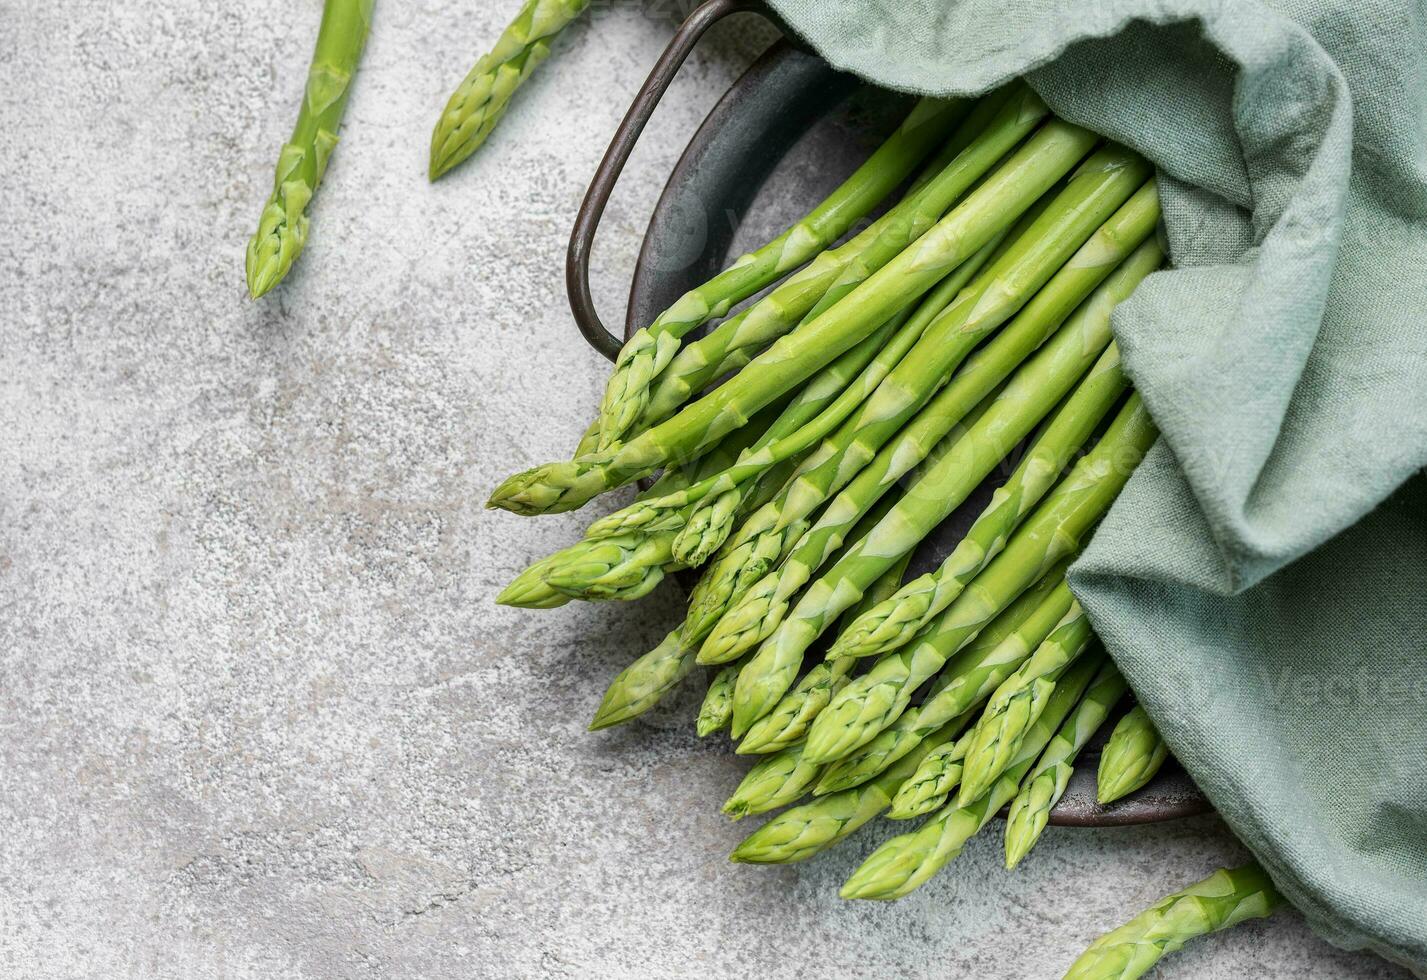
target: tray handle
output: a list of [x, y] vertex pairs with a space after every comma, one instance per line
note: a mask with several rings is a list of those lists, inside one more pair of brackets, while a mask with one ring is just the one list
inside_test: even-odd
[[595, 309], [589, 281], [589, 262], [595, 234], [611, 194], [642, 132], [681, 66], [705, 32], [718, 21], [731, 14], [742, 12], [758, 12], [780, 27], [760, 0], [706, 0], [690, 13], [678, 28], [648, 76], [616, 131], [593, 177], [577, 213], [570, 240], [566, 265], [567, 290], [573, 315], [580, 332], [592, 347], [611, 361], [615, 360], [624, 343], [604, 325]]

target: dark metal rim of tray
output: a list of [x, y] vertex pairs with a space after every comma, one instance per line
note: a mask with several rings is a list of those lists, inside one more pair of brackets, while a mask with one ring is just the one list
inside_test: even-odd
[[[716, 274], [725, 260], [736, 230], [733, 222], [699, 221], [701, 214], [742, 215], [785, 154], [864, 84], [785, 39], [772, 46], [727, 92], [694, 135], [671, 174], [651, 217], [634, 274], [623, 337], [650, 321], [681, 293]], [[756, 12], [773, 19], [757, 0], [710, 0], [695, 9], [675, 34], [624, 118], [590, 185], [572, 232], [567, 265], [567, 285], [576, 322], [591, 346], [613, 360], [623, 341], [604, 326], [595, 310], [589, 286], [588, 265], [596, 229], [610, 195], [641, 131], [679, 68], [705, 30], [732, 12]], [[1212, 808], [1184, 771], [1173, 762], [1144, 789], [1106, 808], [1096, 803], [1094, 775], [1105, 732], [1082, 753], [1068, 789], [1050, 817], [1055, 825], [1108, 827], [1158, 822], [1207, 813]]]

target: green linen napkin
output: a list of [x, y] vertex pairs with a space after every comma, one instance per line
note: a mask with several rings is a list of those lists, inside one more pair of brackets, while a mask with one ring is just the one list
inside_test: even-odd
[[1094, 623], [1175, 752], [1232, 827], [1320, 932], [1345, 948], [1367, 947], [1420, 971], [1427, 970], [1427, 484], [1420, 472], [1427, 463], [1427, 8], [1410, 0], [769, 0], [790, 25], [834, 64], [885, 85], [922, 93], [971, 94], [1023, 73], [1058, 113], [1140, 150], [1158, 165], [1174, 271], [1153, 275], [1114, 318], [1127, 366], [1164, 435], [1128, 486], [1071, 578]]

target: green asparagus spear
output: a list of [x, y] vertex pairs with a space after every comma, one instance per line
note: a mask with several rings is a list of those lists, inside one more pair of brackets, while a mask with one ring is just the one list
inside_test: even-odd
[[735, 862], [764, 864], [797, 862], [808, 858], [845, 838], [884, 810], [896, 788], [920, 762], [922, 751], [918, 748], [876, 778], [857, 787], [816, 799], [780, 814], [751, 834], [735, 848], [730, 857]]
[[1009, 808], [1005, 840], [1007, 870], [1013, 870], [1032, 849], [1047, 825], [1051, 811], [1062, 797], [1072, 774], [1074, 759], [1105, 721], [1109, 713], [1127, 690], [1127, 685], [1115, 665], [1107, 660], [1100, 672], [1093, 680], [1084, 698], [1051, 741]]
[[1115, 727], [1100, 759], [1097, 794], [1099, 803], [1105, 805], [1116, 801], [1143, 787], [1158, 773], [1168, 756], [1168, 748], [1142, 706], [1136, 705]]
[[[805, 674], [775, 708], [753, 725], [744, 736], [737, 749], [738, 754], [764, 754], [776, 751], [803, 739], [812, 720], [834, 693], [844, 685], [850, 674], [851, 664], [821, 661]], [[912, 556], [910, 550], [885, 573], [864, 598], [863, 604], [874, 603], [894, 593], [901, 584], [902, 576]]]
[[1059, 678], [1088, 648], [1092, 637], [1088, 618], [1078, 602], [1072, 601], [1065, 615], [1034, 653], [992, 696], [985, 712], [973, 731], [959, 790], [958, 804], [968, 805], [989, 788], [991, 784], [1009, 765], [1030, 726], [1038, 719], [1055, 688]]
[[[991, 623], [939, 673], [930, 686], [925, 704], [906, 710], [893, 725], [855, 751], [828, 765], [814, 791], [816, 796], [838, 791], [865, 782], [911, 751], [933, 732], [949, 726], [953, 735], [958, 734], [977, 716], [981, 703], [1020, 662], [1001, 644], [1024, 624], [1054, 587], [1063, 579], [1063, 570], [1056, 569], [1032, 586]], [[928, 642], [934, 641], [934, 634], [928, 633]]]
[[611, 682], [589, 727], [592, 732], [631, 720], [649, 710], [692, 669], [694, 662], [692, 651], [682, 645], [675, 629], [658, 646], [638, 659], [623, 671]]
[[271, 192], [246, 251], [245, 272], [251, 298], [262, 296], [285, 277], [305, 245], [309, 229], [308, 205], [323, 176], [339, 137], [339, 130], [355, 72], [369, 32], [374, 0], [326, 0], [302, 104], [292, 135], [280, 152]]
[[914, 301], [1011, 223], [1079, 160], [1095, 139], [1081, 128], [1054, 120], [1046, 123], [928, 233], [815, 320], [779, 340], [726, 383], [686, 407], [670, 419], [634, 437], [617, 450], [534, 468], [507, 479], [494, 493], [488, 505], [526, 514], [570, 510], [596, 495], [649, 474], [673, 460], [690, 458], [748, 420], [757, 410], [792, 389], [877, 328], [897, 310]]
[[492, 51], [480, 58], [451, 96], [438, 119], [432, 135], [428, 178], [434, 181], [463, 161], [482, 145], [504, 114], [515, 92], [538, 66], [548, 57], [553, 38], [580, 15], [589, 4], [589, 0], [527, 0], [513, 21], [503, 32]]
[[731, 720], [733, 687], [739, 664], [732, 664], [719, 669], [711, 678], [697, 718], [696, 730], [699, 737], [706, 737], [727, 728]]
[[766, 812], [793, 802], [804, 794], [819, 772], [819, 766], [805, 764], [802, 759], [802, 743], [794, 743], [775, 754], [764, 757], [748, 773], [721, 809], [735, 821], [747, 815]]
[[1101, 664], [1101, 658], [1083, 658], [1066, 673], [1042, 716], [1028, 734], [1012, 767], [994, 784], [990, 791], [967, 807], [947, 805], [915, 831], [884, 842], [854, 873], [841, 889], [841, 897], [888, 900], [902, 897], [929, 880], [946, 864], [960, 854], [966, 842], [1015, 795], [1022, 780], [1061, 723], [1076, 704]]
[[948, 740], [934, 747], [923, 759], [915, 773], [904, 782], [893, 799], [888, 816], [897, 820], [909, 819], [929, 813], [943, 806], [962, 779], [965, 758], [973, 732], [968, 731], [955, 740]]
[[900, 715], [916, 688], [940, 669], [948, 656], [943, 649], [958, 650], [1047, 568], [1078, 549], [1080, 542], [1106, 511], [1158, 434], [1137, 393], [1132, 394], [1094, 450], [1080, 460], [1015, 534], [1005, 548], [942, 614], [953, 633], [938, 650], [925, 643], [881, 658], [869, 672], [852, 680], [819, 716], [808, 736], [808, 755], [816, 762], [832, 761], [872, 738]]
[[902, 125], [862, 166], [809, 214], [770, 243], [741, 258], [713, 279], [686, 293], [647, 327], [637, 330], [620, 351], [600, 407], [600, 450], [608, 450], [622, 440], [644, 411], [649, 397], [649, 386], [675, 355], [683, 336], [709, 320], [721, 317], [734, 305], [816, 256], [897, 187], [948, 133], [970, 107], [962, 101], [925, 98], [918, 102]]
[[1252, 863], [1235, 869], [1222, 869], [1185, 890], [1166, 897], [1125, 925], [1097, 939], [1074, 963], [1064, 980], [1134, 980], [1145, 975], [1164, 955], [1178, 951], [1189, 940], [1235, 926], [1249, 919], [1267, 917], [1285, 903], [1262, 866]]
[[[1067, 332], [1096, 339], [1099, 349], [1109, 341], [1107, 296], [1127, 295], [1146, 257], [1132, 251], [1152, 230], [1159, 211], [1153, 191], [1136, 195], [1086, 242], [1100, 219], [1120, 205], [1135, 187], [1128, 181], [1144, 175], [1131, 156], [1109, 152], [1097, 154], [1020, 240], [938, 319], [953, 329], [943, 333], [935, 324], [852, 421], [807, 460], [788, 493], [796, 516], [852, 480], [776, 573], [765, 578], [719, 623], [700, 651], [701, 663], [722, 662], [769, 638], [780, 623], [792, 597], [839, 545], [850, 523], [926, 454], [913, 448], [935, 444], [963, 413], [1037, 348], [1127, 255], [1137, 260], [1095, 292], [1067, 326]], [[1019, 379], [1012, 383], [1018, 398], [1006, 402], [1000, 414], [1014, 417], [1016, 430], [1024, 434], [1075, 380], [1065, 372], [1090, 366], [1071, 338], [1052, 341], [1058, 356], [1036, 355], [1036, 372], [1059, 380], [1044, 389]], [[938, 371], [949, 364], [945, 355], [987, 331], [1028, 296], [1026, 289], [1051, 280], [1006, 328], [972, 358], [887, 447], [888, 423], [899, 423], [943, 378]], [[768, 663], [770, 679], [785, 670], [805, 632], [800, 628]], [[1021, 436], [1001, 438], [990, 424], [977, 445], [988, 440], [1013, 445]], [[1103, 190], [1096, 209], [1084, 206], [1084, 194]], [[983, 474], [1005, 454], [976, 460]], [[954, 509], [953, 484], [938, 498]], [[1055, 266], [1073, 251], [1072, 262], [1050, 278]], [[1050, 233], [1058, 228], [1068, 233], [1064, 239]], [[882, 447], [870, 466], [861, 464]], [[1060, 243], [1050, 251], [1047, 237]]]

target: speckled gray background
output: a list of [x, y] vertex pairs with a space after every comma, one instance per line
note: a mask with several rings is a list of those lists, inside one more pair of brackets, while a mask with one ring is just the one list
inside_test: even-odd
[[[811, 976], [1055, 978], [1087, 941], [1165, 891], [1242, 855], [1214, 819], [1134, 831], [1056, 832], [1014, 877], [1000, 872], [995, 835], [979, 841], [938, 881], [896, 906], [841, 904], [834, 890], [880, 834], [873, 832], [799, 869], [734, 868], [723, 857], [744, 832], [715, 813], [744, 764], [688, 733], [688, 698], [647, 723], [596, 736], [582, 730], [610, 674], [659, 638], [679, 613], [673, 599], [532, 613], [494, 607], [495, 590], [527, 560], [570, 540], [587, 514], [532, 522], [480, 509], [498, 475], [568, 452], [594, 404], [605, 365], [575, 337], [562, 288], [562, 254], [574, 209], [615, 122], [672, 28], [634, 3], [616, 3], [573, 31], [480, 157], [435, 188], [423, 179], [429, 127], [447, 92], [516, 6], [516, 0], [379, 0], [374, 35], [299, 270], [263, 303], [245, 299], [240, 260], [294, 110], [319, 12], [318, 0], [252, 0], [243, 4], [0, 1], [0, 430], [0, 977], [792, 977]], [[770, 38], [754, 24], [723, 25], [681, 76], [612, 205], [595, 262], [603, 308], [618, 310], [643, 227], [663, 177], [702, 114]], [[1163, 977], [1399, 978], [1385, 963], [1326, 947], [1292, 914], [1200, 944], [1163, 968]]]

